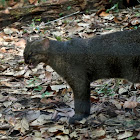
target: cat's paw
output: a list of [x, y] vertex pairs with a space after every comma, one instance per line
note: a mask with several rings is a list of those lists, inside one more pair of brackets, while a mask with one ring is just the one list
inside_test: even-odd
[[83, 114], [77, 114], [79, 115], [75, 114], [74, 116], [69, 119], [69, 123], [72, 124], [76, 123], [78, 121], [82, 120], [84, 118], [88, 117], [90, 115], [86, 114], [82, 115]]

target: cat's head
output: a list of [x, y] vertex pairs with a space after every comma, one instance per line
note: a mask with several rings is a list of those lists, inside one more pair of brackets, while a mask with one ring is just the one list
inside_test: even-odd
[[49, 39], [40, 39], [30, 42], [27, 41], [26, 44], [26, 46], [24, 50], [24, 59], [25, 63], [31, 65], [35, 67], [36, 66], [41, 62], [43, 62], [47, 64], [48, 59], [47, 55], [47, 51], [49, 47]]

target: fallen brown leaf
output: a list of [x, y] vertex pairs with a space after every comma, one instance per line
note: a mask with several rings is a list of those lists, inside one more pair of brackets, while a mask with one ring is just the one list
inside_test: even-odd
[[135, 109], [133, 108], [137, 107], [138, 103], [137, 102], [129, 101], [125, 101], [124, 106], [123, 104], [123, 108]]
[[104, 11], [103, 11], [98, 15], [104, 17], [109, 15], [109, 13], [107, 13]]

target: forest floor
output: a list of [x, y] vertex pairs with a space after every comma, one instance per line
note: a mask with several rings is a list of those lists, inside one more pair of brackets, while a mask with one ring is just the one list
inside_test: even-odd
[[34, 40], [40, 37], [47, 37], [51, 39], [64, 41], [74, 37], [89, 38], [97, 35], [101, 35], [118, 31], [136, 29], [140, 23], [140, 7], [136, 8], [131, 8], [118, 10], [107, 13], [104, 10], [99, 13], [89, 11], [85, 14], [81, 13], [55, 21], [46, 24], [39, 19], [35, 19], [29, 24], [19, 29], [19, 28], [9, 26], [0, 31], [0, 139], [15, 140], [54, 140], [58, 139], [63, 140], [102, 140], [114, 140], [123, 139], [127, 140], [140, 139], [140, 84], [134, 84], [134, 85], [126, 80], [120, 79], [100, 79], [91, 83], [91, 115], [87, 118], [71, 126], [68, 122], [69, 118], [74, 115], [74, 107], [72, 90], [64, 80], [52, 69], [49, 66], [45, 67], [42, 63], [32, 70], [28, 69], [26, 64], [24, 63], [23, 54], [25, 46], [25, 39]]

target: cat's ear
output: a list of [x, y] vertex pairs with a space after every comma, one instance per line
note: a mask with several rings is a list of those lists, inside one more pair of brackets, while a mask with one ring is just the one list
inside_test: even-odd
[[42, 46], [44, 50], [48, 49], [50, 44], [50, 40], [47, 38], [45, 39], [43, 39], [43, 46]]

